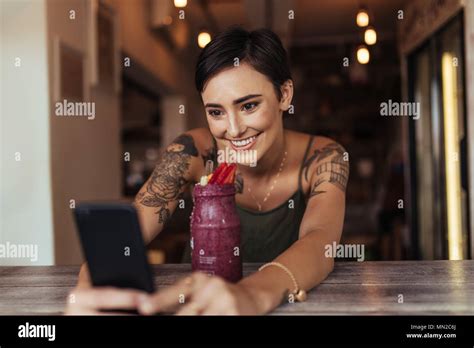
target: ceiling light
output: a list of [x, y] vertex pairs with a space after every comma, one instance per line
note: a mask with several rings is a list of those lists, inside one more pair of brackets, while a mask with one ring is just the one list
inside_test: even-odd
[[211, 40], [211, 36], [208, 32], [204, 31], [201, 31], [198, 36], [198, 44], [200, 48], [204, 48]]
[[356, 18], [356, 22], [359, 27], [364, 27], [368, 26], [369, 22], [369, 16], [367, 10], [361, 8], [357, 14]]
[[186, 7], [187, 3], [187, 0], [174, 0], [174, 6], [178, 8], [182, 8]]
[[367, 45], [374, 45], [377, 41], [377, 34], [374, 28], [372, 27], [370, 27], [366, 29], [364, 35], [364, 40]]
[[370, 60], [370, 54], [368, 49], [364, 44], [357, 49], [357, 59], [360, 64], [367, 64]]

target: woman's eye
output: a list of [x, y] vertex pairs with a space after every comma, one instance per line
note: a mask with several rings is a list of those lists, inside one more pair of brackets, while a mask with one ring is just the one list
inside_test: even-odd
[[208, 113], [211, 117], [220, 117], [222, 114], [220, 110], [209, 110]]
[[251, 111], [256, 108], [259, 103], [255, 102], [249, 102], [251, 103], [247, 103], [242, 106], [242, 110], [245, 111]]

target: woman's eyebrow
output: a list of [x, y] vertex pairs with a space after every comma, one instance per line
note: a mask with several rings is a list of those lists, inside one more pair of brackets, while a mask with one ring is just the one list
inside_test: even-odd
[[[251, 94], [243, 97], [241, 97], [233, 101], [233, 105], [236, 105], [246, 101], [252, 98], [262, 96], [261, 94]], [[209, 107], [222, 108], [222, 105], [220, 104], [212, 103], [208, 103], [204, 105], [206, 108]]]
[[261, 94], [251, 94], [246, 96], [245, 96], [237, 99], [233, 101], [233, 103], [234, 105], [239, 104], [247, 100], [252, 98], [261, 96]]
[[208, 107], [222, 108], [222, 105], [213, 103], [209, 103], [205, 104], [206, 109]]

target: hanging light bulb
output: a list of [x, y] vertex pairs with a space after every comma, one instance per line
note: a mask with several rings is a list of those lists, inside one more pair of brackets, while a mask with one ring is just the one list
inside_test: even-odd
[[361, 8], [357, 14], [356, 18], [356, 22], [359, 27], [364, 27], [368, 26], [369, 22], [369, 16], [367, 10], [363, 8]]
[[374, 28], [373, 27], [369, 27], [365, 30], [364, 35], [364, 40], [367, 45], [374, 45], [377, 41], [377, 34]]
[[187, 0], [174, 0], [174, 6], [178, 8], [182, 8], [186, 7], [187, 3]]
[[211, 40], [211, 36], [208, 32], [204, 31], [201, 31], [198, 36], [198, 44], [200, 48], [204, 48]]
[[357, 59], [360, 64], [367, 64], [370, 60], [370, 54], [368, 48], [364, 45], [362, 45], [358, 47], [357, 52]]

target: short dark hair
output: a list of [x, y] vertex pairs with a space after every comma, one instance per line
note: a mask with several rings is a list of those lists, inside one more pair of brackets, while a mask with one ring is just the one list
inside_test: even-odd
[[222, 32], [209, 42], [200, 53], [196, 67], [195, 78], [196, 88], [201, 94], [207, 81], [224, 69], [234, 66], [234, 59], [238, 58], [240, 63], [247, 63], [252, 66], [255, 70], [263, 74], [272, 82], [278, 99], [280, 100], [282, 96], [280, 88], [285, 81], [292, 79], [288, 61], [287, 53], [280, 39], [275, 33], [268, 29], [261, 29], [249, 32], [238, 26], [233, 26]]

